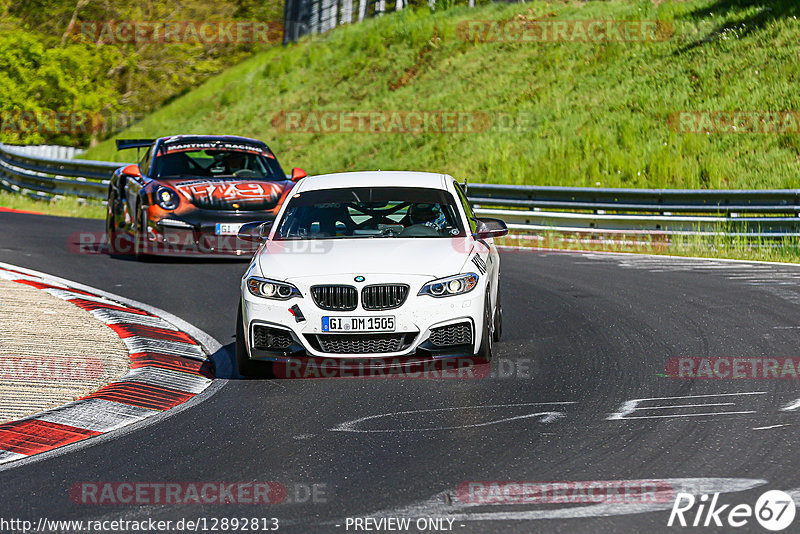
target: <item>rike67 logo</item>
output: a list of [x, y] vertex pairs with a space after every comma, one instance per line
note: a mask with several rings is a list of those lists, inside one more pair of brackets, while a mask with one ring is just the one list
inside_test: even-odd
[[753, 507], [748, 504], [722, 505], [718, 504], [719, 493], [715, 493], [711, 496], [705, 494], [696, 499], [694, 495], [680, 492], [676, 496], [667, 525], [671, 526], [692, 527], [707, 527], [711, 526], [739, 528], [750, 524], [753, 518], [764, 528], [770, 531], [780, 531], [786, 529], [793, 522], [796, 512], [796, 507], [792, 496], [785, 492], [778, 490], [770, 490], [760, 496]]

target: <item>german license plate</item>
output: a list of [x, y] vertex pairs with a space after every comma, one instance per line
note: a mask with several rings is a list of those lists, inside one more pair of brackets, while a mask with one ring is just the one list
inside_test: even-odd
[[322, 319], [322, 332], [390, 332], [395, 330], [395, 316], [353, 317], [336, 317], [324, 316]]
[[242, 225], [241, 223], [216, 223], [216, 227], [215, 232], [216, 235], [237, 235]]

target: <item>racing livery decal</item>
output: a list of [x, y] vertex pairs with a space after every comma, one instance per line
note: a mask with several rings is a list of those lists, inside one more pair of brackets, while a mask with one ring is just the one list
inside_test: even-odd
[[481, 274], [486, 274], [487, 270], [486, 264], [485, 261], [477, 254], [472, 257], [472, 261], [478, 269], [479, 270]]
[[220, 200], [232, 201], [239, 200], [276, 200], [281, 194], [283, 189], [279, 183], [255, 182], [232, 180], [197, 180], [183, 182], [176, 186], [179, 192], [188, 200], [197, 199], [204, 199], [209, 201]]
[[241, 152], [267, 155], [269, 152], [260, 147], [246, 144], [238, 144], [212, 141], [210, 142], [190, 142], [171, 144], [164, 144], [162, 150], [163, 153], [169, 154], [181, 152], [209, 150], [220, 150], [236, 152]]

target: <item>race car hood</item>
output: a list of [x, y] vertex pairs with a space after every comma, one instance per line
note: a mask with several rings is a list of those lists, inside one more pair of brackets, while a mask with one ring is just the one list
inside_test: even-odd
[[368, 275], [380, 274], [422, 275], [436, 278], [458, 274], [468, 259], [475, 244], [471, 237], [454, 238], [371, 238], [308, 240], [304, 241], [268, 241], [259, 253], [258, 262], [261, 271], [265, 277], [281, 280], [310, 277], [322, 278], [333, 275], [350, 274]]
[[187, 200], [198, 208], [214, 210], [271, 210], [277, 206], [285, 187], [293, 182], [280, 181], [276, 182], [231, 178], [185, 178], [173, 180], [158, 180], [177, 192], [183, 200]]

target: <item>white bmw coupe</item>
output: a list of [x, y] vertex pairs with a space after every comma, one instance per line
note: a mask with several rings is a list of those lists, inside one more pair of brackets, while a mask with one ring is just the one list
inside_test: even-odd
[[476, 218], [463, 189], [451, 176], [436, 173], [375, 171], [322, 175], [303, 178], [291, 191], [274, 222], [247, 224], [241, 230], [238, 237], [262, 242], [242, 280], [236, 343], [237, 361], [241, 375], [254, 374], [256, 361], [288, 362], [295, 358], [387, 358], [409, 356], [435, 359], [469, 357], [491, 360], [493, 341], [499, 341], [502, 327], [502, 311], [499, 288], [499, 256], [492, 239], [507, 234], [507, 226], [498, 219]]

